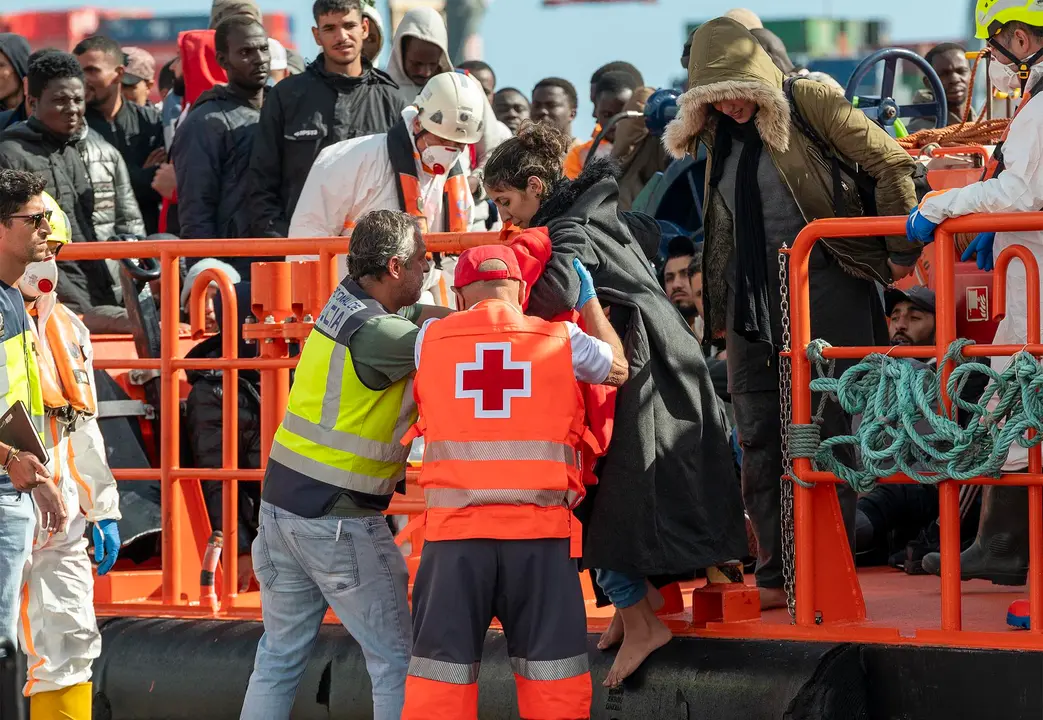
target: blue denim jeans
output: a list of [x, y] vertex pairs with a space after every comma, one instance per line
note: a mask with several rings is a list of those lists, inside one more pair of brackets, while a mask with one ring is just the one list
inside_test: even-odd
[[260, 640], [241, 716], [242, 720], [287, 720], [325, 612], [330, 607], [361, 647], [371, 680], [374, 720], [399, 720], [403, 705], [405, 681], [411, 653], [412, 638], [407, 596], [408, 569], [383, 516], [344, 518], [329, 516], [312, 519], [300, 517], [262, 501], [258, 536], [252, 546], [253, 567], [261, 588], [264, 634]]
[[0, 482], [0, 636], [9, 638], [17, 647], [18, 643], [17, 628], [19, 612], [19, 595], [24, 567], [31, 552], [33, 533], [35, 526], [35, 510], [30, 495], [17, 492], [5, 475]]
[[611, 570], [601, 569], [596, 569], [596, 581], [615, 608], [624, 609], [637, 604], [647, 595], [647, 583], [645, 578]]

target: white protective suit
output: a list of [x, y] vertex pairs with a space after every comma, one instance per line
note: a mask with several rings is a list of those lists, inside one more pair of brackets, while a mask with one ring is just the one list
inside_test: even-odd
[[[403, 62], [403, 38], [412, 37], [435, 44], [442, 50], [442, 61], [439, 67], [439, 72], [448, 72], [454, 69], [448, 54], [448, 35], [445, 23], [441, 15], [431, 7], [417, 7], [405, 13], [397, 28], [392, 42], [390, 59], [386, 71], [399, 86], [402, 98], [408, 104], [412, 104], [422, 89], [406, 74]], [[486, 159], [492, 150], [511, 136], [509, 128], [497, 120], [490, 104], [486, 98], [483, 121], [484, 125], [483, 138], [475, 147], [477, 156], [477, 167], [483, 167]]]
[[[997, 177], [927, 198], [921, 205], [921, 214], [930, 221], [939, 223], [946, 219], [976, 213], [1034, 212], [1043, 209], [1043, 98], [1032, 96], [1013, 120], [1003, 147], [1004, 169]], [[1009, 266], [1007, 276], [1007, 313], [997, 328], [994, 344], [1020, 345], [1027, 342], [1027, 288], [1025, 271], [1020, 261], [1015, 260]], [[1043, 269], [1043, 233], [1039, 232], [996, 233], [993, 252], [996, 259], [1006, 247], [1021, 245], [1032, 251], [1038, 265]], [[1027, 468], [1027, 450], [1015, 444], [1011, 449], [1004, 467], [1005, 472]], [[1000, 373], [1009, 365], [1010, 357], [995, 357], [991, 359], [991, 367]], [[1028, 87], [1033, 86], [1043, 75], [1043, 64], [1032, 67]]]
[[[381, 209], [400, 210], [396, 178], [387, 149], [387, 134], [379, 134], [338, 142], [322, 150], [313, 165], [303, 188], [290, 223], [289, 237], [349, 236], [355, 222], [367, 212]], [[446, 231], [443, 202], [446, 175], [427, 174], [418, 158], [417, 171], [421, 194], [424, 199], [424, 212], [431, 233]], [[447, 292], [448, 304], [443, 302], [439, 285], [452, 286], [455, 258], [443, 258], [441, 271], [432, 266], [425, 278], [421, 302], [427, 304], [444, 304], [455, 308], [453, 293]], [[404, 120], [410, 129], [418, 111], [413, 105], [401, 111]], [[474, 201], [468, 190], [466, 196], [466, 213], [471, 220], [474, 214]], [[338, 256], [338, 275], [341, 280], [347, 273], [345, 256]], [[289, 261], [318, 259], [313, 255], [287, 256]], [[415, 157], [419, 158], [415, 145], [415, 138], [410, 131]]]
[[[38, 521], [31, 557], [24, 568], [19, 627], [19, 640], [28, 657], [28, 676], [24, 691], [26, 696], [58, 690], [91, 681], [93, 660], [100, 655], [101, 641], [93, 605], [94, 577], [87, 550], [86, 523], [106, 519], [120, 520], [118, 489], [106, 458], [104, 441], [95, 417], [81, 417], [67, 426], [48, 413], [44, 438], [51, 458], [47, 467], [56, 481], [65, 501], [68, 517], [63, 532], [49, 535]], [[76, 330], [96, 404], [97, 400], [93, 377], [93, 351], [88, 330], [74, 313], [58, 302], [53, 292], [37, 299], [36, 327], [42, 329], [51, 313], [65, 313]], [[38, 343], [47, 344], [46, 332], [37, 331]]]

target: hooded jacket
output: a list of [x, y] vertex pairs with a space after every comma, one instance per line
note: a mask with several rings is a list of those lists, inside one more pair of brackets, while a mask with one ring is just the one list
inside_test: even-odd
[[[581, 507], [584, 514], [584, 565], [646, 576], [684, 574], [741, 557], [747, 553], [739, 484], [736, 479], [724, 418], [696, 340], [686, 321], [663, 293], [651, 264], [661, 241], [658, 225], [648, 216], [618, 211], [618, 167], [612, 161], [596, 160], [574, 181], [560, 181], [543, 201], [530, 226], [547, 226], [552, 252], [530, 293], [527, 312], [548, 320], [571, 311], [579, 297], [580, 283], [571, 262], [577, 257], [590, 270], [599, 299], [609, 310], [609, 318], [623, 342], [630, 368], [629, 380], [616, 392], [612, 441], [597, 470], [599, 485]], [[521, 252], [532, 258], [535, 244], [528, 242]]]
[[[448, 53], [448, 32], [442, 16], [431, 7], [417, 7], [404, 14], [398, 26], [392, 43], [391, 54], [387, 71], [399, 87], [400, 96], [406, 104], [413, 104], [423, 87], [414, 82], [405, 71], [403, 53], [404, 39], [408, 37], [426, 41], [438, 46], [442, 52], [438, 73], [449, 72], [454, 69]], [[483, 117], [483, 137], [475, 146], [477, 159], [475, 166], [481, 168], [492, 150], [511, 136], [510, 129], [496, 119], [490, 103], [486, 99]]]
[[314, 160], [324, 148], [344, 140], [386, 132], [396, 122], [406, 104], [400, 97], [398, 87], [390, 77], [363, 60], [363, 74], [358, 77], [349, 77], [326, 72], [321, 53], [303, 73], [286, 78], [271, 89], [262, 108], [252, 150], [248, 178], [250, 193], [248, 212], [251, 224], [247, 235], [251, 237], [286, 237], [297, 202]]
[[[18, 82], [20, 88], [28, 71], [28, 60], [30, 53], [30, 46], [26, 38], [14, 33], [0, 33], [0, 53], [6, 57], [13, 70]], [[0, 112], [0, 131], [9, 126], [27, 119], [25, 103], [23, 102], [13, 109]]]
[[[713, 338], [724, 329], [726, 289], [723, 279], [733, 246], [732, 219], [718, 190], [708, 187], [712, 170], [716, 114], [711, 104], [727, 99], [748, 99], [759, 105], [754, 121], [766, 150], [806, 221], [835, 217], [831, 168], [818, 148], [792, 121], [791, 108], [783, 89], [783, 76], [751, 33], [742, 25], [724, 17], [704, 24], [693, 34], [688, 89], [679, 99], [677, 118], [668, 125], [663, 142], [674, 158], [696, 153], [698, 141], [708, 149], [706, 205], [704, 220], [704, 275], [708, 337]], [[804, 119], [837, 155], [867, 171], [876, 181], [877, 210], [880, 216], [906, 215], [917, 203], [912, 175], [916, 163], [883, 129], [826, 86], [812, 81], [799, 81], [793, 84], [793, 99]], [[889, 284], [893, 280], [887, 261], [911, 267], [922, 247], [902, 236], [878, 241], [864, 239], [828, 239], [821, 242], [844, 270], [854, 276]], [[856, 187], [847, 188], [846, 203], [856, 217], [862, 214]]]
[[[197, 99], [180, 125], [171, 149], [171, 158], [177, 175], [178, 197], [178, 212], [182, 238], [233, 238], [248, 237], [249, 222], [246, 212], [249, 194], [246, 178], [248, 174], [251, 154], [260, 116], [260, 110], [229, 92], [226, 86], [215, 86]], [[249, 267], [250, 258], [235, 258], [243, 262], [233, 263], [242, 273], [242, 266]]]
[[[193, 468], [221, 468], [223, 464], [223, 374], [221, 370], [189, 370], [186, 377], [191, 386], [185, 405], [185, 423]], [[239, 467], [246, 469], [260, 468], [261, 436], [260, 401], [260, 373], [255, 370], [240, 370], [238, 377], [238, 449]], [[257, 482], [243, 485], [240, 491], [238, 513], [239, 525], [238, 554], [249, 554], [251, 543], [256, 536], [260, 494], [260, 488]], [[223, 528], [222, 495], [223, 482], [202, 480], [202, 488], [212, 528], [216, 530]], [[186, 356], [192, 358], [221, 358], [223, 336], [219, 333], [195, 345]], [[250, 283], [235, 284], [239, 313], [239, 327], [250, 317]], [[240, 358], [257, 357], [257, 345], [240, 338], [238, 353]], [[219, 323], [223, 317], [220, 294], [215, 300]]]

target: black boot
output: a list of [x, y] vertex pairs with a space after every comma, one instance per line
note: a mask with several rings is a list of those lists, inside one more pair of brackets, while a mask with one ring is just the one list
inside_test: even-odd
[[[1014, 586], [1025, 585], [1028, 567], [1028, 532], [1027, 487], [986, 486], [983, 490], [981, 515], [977, 538], [971, 546], [961, 554], [961, 580], [986, 579], [997, 585]], [[923, 557], [922, 566], [927, 573], [941, 575], [941, 553], [931, 553]]]

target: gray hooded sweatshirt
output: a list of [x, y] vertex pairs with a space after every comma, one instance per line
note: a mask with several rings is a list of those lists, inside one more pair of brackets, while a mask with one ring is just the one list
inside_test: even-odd
[[[438, 45], [442, 52], [442, 59], [439, 65], [439, 72], [448, 72], [454, 69], [448, 54], [448, 35], [445, 23], [441, 15], [431, 7], [418, 7], [406, 12], [397, 28], [392, 44], [390, 60], [386, 71], [399, 86], [402, 99], [408, 104], [413, 104], [422, 87], [416, 84], [406, 73], [403, 58], [403, 39], [409, 36]], [[478, 168], [483, 166], [486, 159], [493, 149], [511, 136], [510, 130], [495, 118], [491, 105], [486, 99], [485, 105], [483, 138], [477, 145]]]

